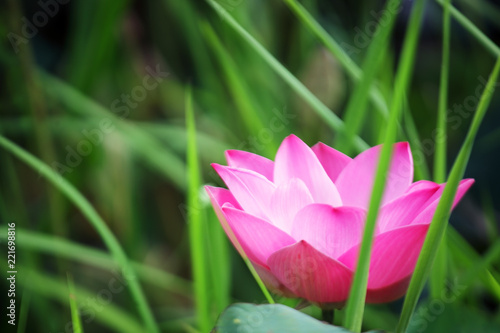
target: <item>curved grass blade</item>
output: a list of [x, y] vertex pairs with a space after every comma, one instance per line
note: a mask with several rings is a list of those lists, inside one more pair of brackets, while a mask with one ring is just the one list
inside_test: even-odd
[[[357, 66], [341, 47], [319, 24], [305, 9], [304, 7], [295, 0], [283, 0], [298, 17], [321, 41], [337, 59], [351, 77], [356, 80], [360, 80], [362, 78], [363, 74], [362, 70]], [[375, 86], [370, 86], [370, 96], [377, 109], [386, 117], [390, 114], [388, 113], [389, 109], [383, 96]]]
[[52, 76], [40, 70], [40, 76], [44, 85], [44, 91], [54, 100], [60, 102], [69, 109], [85, 117], [92, 116], [107, 119], [116, 126], [123, 137], [138, 156], [143, 158], [150, 166], [156, 170], [178, 188], [183, 192], [187, 187], [186, 182], [185, 165], [177, 156], [168, 150], [146, 132], [135, 126], [130, 122], [124, 121], [101, 105], [86, 96], [63, 81]]
[[[500, 240], [497, 240], [480, 259], [473, 264], [468, 270], [466, 274], [459, 278], [459, 282], [463, 289], [464, 290], [468, 289], [477, 278], [480, 273], [483, 272], [494, 263], [499, 262], [500, 258]], [[463, 291], [457, 298], [460, 299], [466, 294]], [[497, 282], [496, 284], [498, 287], [498, 283], [490, 273], [491, 278]]]
[[406, 89], [409, 83], [413, 68], [419, 34], [420, 26], [425, 6], [426, 0], [419, 0], [414, 3], [402, 52], [401, 61], [396, 75], [395, 88], [391, 103], [390, 115], [385, 140], [380, 155], [371, 197], [357, 265], [353, 280], [349, 297], [346, 307], [346, 319], [345, 326], [353, 332], [360, 332], [361, 330], [368, 279], [368, 275], [373, 238], [378, 212], [385, 186], [385, 182], [389, 168], [393, 145], [396, 139], [398, 126], [398, 122], [401, 111]]
[[[491, 54], [495, 56], [495, 58], [500, 56], [500, 47], [498, 46], [488, 37], [471, 21], [459, 11], [452, 5], [450, 3], [450, 14], [485, 47]], [[436, 0], [441, 6], [445, 6], [445, 0]]]
[[[371, 73], [362, 73], [368, 69], [364, 66], [363, 71], [357, 66], [341, 47], [319, 24], [307, 11], [306, 9], [295, 0], [285, 0], [285, 2], [296, 15], [329, 50], [339, 61], [349, 75], [356, 81], [365, 80]], [[383, 95], [376, 85], [372, 83], [369, 87], [370, 99], [375, 107], [385, 119], [389, 117], [389, 108]], [[411, 127], [413, 120], [410, 113], [408, 119], [405, 123], [407, 125], [406, 132], [412, 147], [416, 147], [419, 143], [418, 137]], [[366, 56], [366, 62], [374, 62], [373, 54], [377, 54], [374, 49], [383, 49], [384, 43], [380, 42], [385, 38], [381, 36], [376, 36], [369, 50], [370, 56]], [[416, 174], [426, 176], [428, 172], [426, 163], [414, 164]], [[382, 29], [387, 29], [386, 33], [389, 33], [391, 23], [390, 22]], [[388, 0], [388, 6], [393, 6], [395, 0]], [[351, 97], [352, 103], [357, 103], [356, 98]], [[352, 129], [346, 128], [346, 132], [353, 131]], [[395, 19], [395, 15], [392, 15], [391, 20]], [[366, 86], [359, 89], [368, 89]], [[346, 126], [352, 126], [348, 124], [346, 119]], [[363, 150], [357, 149], [360, 153]], [[351, 125], [358, 126], [356, 123]], [[368, 80], [365, 84], [368, 86]], [[369, 64], [365, 63], [366, 67]], [[428, 177], [421, 177], [428, 179]]]
[[[447, 229], [447, 237], [448, 247], [451, 249], [450, 253], [454, 255], [467, 269], [471, 270], [472, 267], [483, 260], [485, 259], [474, 250], [471, 246], [452, 226]], [[477, 270], [475, 273], [475, 277], [481, 281], [486, 289], [500, 302], [500, 274], [495, 270], [491, 263], [482, 269]]]
[[[88, 317], [83, 320], [89, 320], [94, 319], [109, 328], [113, 331], [127, 333], [135, 333], [144, 331], [144, 327], [130, 314], [117, 307], [112, 303], [102, 306], [94, 302], [85, 303]], [[36, 271], [25, 268], [24, 272], [28, 278], [20, 280], [20, 283], [23, 283], [25, 288], [29, 288], [32, 293], [56, 300], [62, 304], [68, 306], [68, 292], [65, 281], [60, 279], [56, 279], [40, 273]], [[96, 293], [79, 287], [75, 285], [75, 294], [77, 299], [84, 300], [92, 299], [96, 297]]]
[[[246, 43], [266, 61], [271, 68], [287, 83], [291, 86], [290, 87], [306, 101], [308, 102], [318, 115], [326, 121], [326, 123], [338, 132], [344, 132], [345, 128], [344, 124], [340, 118], [325, 105], [313, 94], [292, 74], [279, 62], [254, 38], [242, 27], [240, 26], [226, 10], [213, 0], [205, 0], [224, 20]], [[353, 144], [356, 149], [363, 150], [367, 149], [368, 145], [360, 137], [356, 136], [354, 140]]]
[[156, 324], [152, 313], [147, 302], [141, 287], [137, 281], [135, 272], [131, 267], [127, 257], [124, 251], [116, 238], [106, 224], [84, 196], [70, 183], [37, 158], [1, 135], [0, 136], [0, 146], [7, 150], [46, 178], [51, 183], [62, 192], [76, 205], [97, 231], [121, 268], [124, 275], [129, 281], [129, 289], [143, 320], [150, 332], [158, 332], [158, 328]]
[[404, 303], [399, 323], [395, 331], [401, 333], [406, 331], [420, 295], [424, 286], [446, 228], [448, 219], [455, 194], [458, 188], [458, 185], [463, 176], [468, 160], [470, 156], [476, 135], [491, 100], [500, 69], [500, 57], [499, 57], [482, 94], [476, 111], [467, 135], [449, 175], [448, 180], [431, 223], [413, 274]]
[[[205, 38], [217, 55], [217, 58], [222, 68], [228, 83], [228, 88], [233, 96], [234, 101], [238, 108], [241, 118], [249, 133], [256, 135], [265, 127], [255, 110], [254, 104], [251, 97], [248, 92], [248, 88], [245, 87], [244, 82], [239, 74], [236, 66], [233, 60], [208, 22], [202, 22], [201, 24], [205, 37]], [[270, 156], [276, 151], [278, 147], [273, 147], [274, 142], [264, 148]]]
[[[19, 237], [16, 240], [16, 244], [26, 250], [30, 250], [73, 260], [77, 262], [94, 266], [105, 270], [112, 271], [119, 267], [113, 259], [106, 252], [71, 242], [65, 239], [53, 236], [22, 229], [16, 229], [16, 233]], [[156, 268], [132, 261], [131, 264], [137, 273], [138, 277], [145, 282], [167, 291], [176, 293], [189, 297], [192, 291], [192, 287], [191, 282]], [[4, 229], [0, 228], [0, 240], [4, 242], [7, 238], [7, 232], [3, 232]]]

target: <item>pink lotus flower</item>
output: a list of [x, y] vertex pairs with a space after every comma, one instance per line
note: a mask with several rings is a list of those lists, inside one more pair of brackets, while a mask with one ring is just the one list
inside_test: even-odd
[[[235, 150], [226, 151], [228, 166], [212, 164], [229, 189], [205, 186], [214, 208], [226, 233], [240, 253], [248, 257], [265, 283], [273, 292], [287, 296], [303, 298], [324, 307], [339, 307], [347, 299], [357, 261], [358, 253], [381, 146], [372, 147], [353, 159], [320, 142], [311, 148], [294, 135], [290, 135], [282, 143], [276, 155], [275, 161], [247, 152]], [[430, 223], [445, 185], [426, 181], [413, 182], [413, 161], [408, 142], [395, 143], [389, 174], [377, 223], [370, 265], [367, 295], [367, 302], [376, 303], [392, 301], [404, 295], [414, 268]], [[454, 206], [473, 183], [472, 178], [461, 181], [455, 200]]]

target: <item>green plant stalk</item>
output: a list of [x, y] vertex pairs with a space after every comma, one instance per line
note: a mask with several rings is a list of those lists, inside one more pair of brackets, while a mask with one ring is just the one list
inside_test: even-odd
[[367, 289], [371, 250], [374, 232], [379, 209], [384, 191], [387, 174], [389, 169], [393, 146], [397, 136], [398, 122], [407, 88], [412, 74], [418, 39], [420, 26], [425, 6], [426, 0], [417, 0], [414, 4], [404, 42], [400, 64], [396, 76], [395, 85], [395, 89], [391, 103], [390, 113], [385, 140], [381, 151], [368, 210], [358, 261], [346, 307], [346, 320], [345, 327], [354, 332], [360, 332], [361, 329]]
[[89, 221], [99, 234], [117, 262], [120, 266], [124, 275], [128, 280], [131, 294], [136, 304], [140, 314], [149, 332], [159, 332], [153, 316], [140, 285], [137, 281], [136, 275], [134, 271], [131, 267], [126, 254], [113, 234], [99, 215], [84, 196], [70, 183], [55, 172], [51, 168], [35, 157], [1, 135], [0, 136], [0, 146], [8, 151], [37, 171], [62, 192], [79, 208], [82, 213]]
[[[87, 310], [95, 315], [94, 319], [115, 332], [132, 333], [143, 332], [145, 328], [130, 314], [117, 307], [112, 303], [103, 306], [99, 306], [94, 302], [82, 302], [85, 306]], [[25, 267], [24, 271], [28, 278], [19, 280], [19, 283], [24, 285], [24, 288], [28, 288], [33, 294], [37, 294], [57, 301], [66, 306], [69, 306], [68, 297], [68, 292], [65, 281], [61, 279], [55, 279]], [[83, 300], [92, 299], [96, 297], [96, 292], [87, 290], [75, 285], [75, 293], [76, 299]]]
[[[58, 237], [46, 235], [32, 231], [16, 228], [16, 244], [25, 250], [49, 254], [62, 258], [70, 259], [80, 263], [91, 265], [106, 270], [110, 271], [117, 268], [116, 262], [108, 254], [103, 251], [78, 244]], [[187, 297], [192, 291], [192, 286], [190, 282], [174, 275], [168, 273], [156, 268], [132, 261], [131, 264], [137, 273], [138, 277], [142, 280], [167, 291], [177, 293]], [[7, 237], [6, 228], [0, 228], [0, 241], [6, 241]]]
[[[306, 101], [325, 122], [335, 130], [339, 132], [344, 132], [345, 128], [342, 120], [325, 105], [313, 94], [292, 74], [279, 62], [256, 40], [229, 15], [226, 10], [213, 0], [205, 0], [244, 41], [267, 62], [270, 67], [299, 95]], [[355, 148], [361, 151], [366, 149], [370, 146], [357, 135], [353, 144]]]
[[205, 226], [199, 199], [199, 192], [201, 187], [201, 183], [196, 140], [196, 131], [191, 88], [189, 85], [186, 92], [185, 107], [186, 117], [187, 147], [188, 190], [187, 194], [188, 210], [188, 223], [192, 270], [196, 310], [199, 328], [203, 332], [208, 332], [211, 328], [212, 324], [210, 316], [210, 308], [208, 272], [205, 251], [206, 247], [205, 236]]
[[75, 333], [83, 333], [83, 329], [81, 321], [79, 314], [79, 311], [76, 299], [76, 296], [74, 284], [72, 276], [68, 273], [67, 276], [69, 296], [69, 303], [71, 312], [71, 316], [73, 327], [72, 325], [73, 331]]
[[446, 229], [448, 219], [455, 194], [458, 188], [459, 183], [463, 176], [474, 142], [477, 132], [491, 100], [500, 69], [500, 57], [499, 57], [491, 74], [485, 89], [482, 94], [476, 111], [467, 135], [449, 175], [448, 180], [431, 223], [413, 274], [404, 303], [400, 319], [395, 332], [400, 333], [405, 332], [415, 308], [434, 260], [441, 241]]
[[[459, 23], [472, 35], [496, 58], [500, 56], [500, 48], [489, 38], [473, 23], [452, 5], [450, 3], [450, 13], [457, 21]], [[444, 6], [446, 0], [435, 0], [442, 6]]]
[[[434, 181], [438, 183], [443, 183], [446, 179], [446, 157], [447, 131], [446, 127], [447, 123], [448, 87], [450, 52], [450, 0], [445, 0], [443, 15], [443, 35], [441, 71], [439, 97], [437, 128], [438, 133], [436, 143], [434, 159]], [[442, 241], [436, 256], [436, 260], [433, 268], [431, 271], [429, 280], [431, 297], [436, 299], [440, 297], [442, 288], [444, 288], [447, 274], [447, 254], [446, 241]]]
[[[344, 116], [344, 121], [346, 129], [345, 133], [339, 136], [338, 144], [335, 145], [338, 149], [349, 155], [351, 152], [351, 147], [350, 142], [352, 142], [355, 136], [359, 131], [366, 113], [370, 89], [373, 85], [376, 75], [380, 68], [384, 53], [389, 38], [397, 15], [390, 13], [388, 21], [384, 24], [378, 24], [375, 36], [367, 52], [362, 68], [362, 75], [359, 82], [356, 86], [352, 95], [349, 99]], [[393, 6], [393, 1], [399, 8], [400, 0], [388, 0], [386, 7]], [[286, 1], [290, 4], [290, 0]], [[388, 8], [385, 12], [389, 12]]]

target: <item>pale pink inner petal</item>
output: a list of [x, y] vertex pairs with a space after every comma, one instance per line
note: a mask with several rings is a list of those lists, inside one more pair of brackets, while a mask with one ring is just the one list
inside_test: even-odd
[[434, 187], [429, 187], [425, 189], [412, 191], [394, 200], [381, 208], [377, 222], [377, 227], [378, 233], [384, 232], [392, 229], [411, 224], [414, 219], [426, 208], [434, 194], [439, 188], [439, 184], [434, 184]]
[[331, 206], [323, 204], [313, 204], [305, 207], [297, 213], [294, 220], [292, 229], [291, 236], [297, 240], [305, 240], [319, 251], [335, 259], [352, 247], [361, 241], [366, 216], [366, 212], [361, 209], [353, 207], [342, 207], [334, 208]]
[[253, 171], [244, 169], [239, 169], [223, 166], [216, 164], [211, 164], [226, 184], [238, 202], [245, 211], [260, 218], [268, 220], [270, 207], [269, 206], [270, 200], [275, 188], [274, 184], [263, 176]]
[[[423, 211], [413, 220], [411, 224], [427, 224], [431, 222], [446, 184], [441, 184], [438, 190], [434, 194], [432, 198], [430, 198], [429, 203]], [[451, 209], [453, 210], [458, 203], [469, 188], [473, 185], [474, 181], [473, 179], [465, 179], [461, 180]]]
[[274, 181], [277, 185], [288, 182], [291, 178], [298, 178], [302, 180], [309, 190], [315, 202], [320, 203], [326, 203], [335, 206], [341, 206], [342, 202], [336, 187], [330, 179], [316, 156], [311, 149], [295, 135], [289, 135], [282, 143], [275, 158]]
[[337, 303], [345, 301], [347, 298], [352, 279], [353, 272], [349, 269], [339, 262], [323, 254], [315, 249], [305, 241], [301, 241], [293, 245], [284, 248], [271, 255], [268, 260], [268, 265], [275, 276], [287, 287], [295, 294], [312, 302], [321, 303]]
[[227, 150], [225, 154], [228, 165], [235, 168], [248, 169], [256, 172], [262, 175], [272, 182], [273, 178], [274, 162], [262, 156], [247, 152], [238, 150]]
[[271, 254], [284, 247], [296, 243], [293, 238], [268, 222], [239, 210], [229, 207], [223, 206], [222, 210], [226, 217], [229, 225], [248, 258], [258, 264], [267, 267], [267, 262], [268, 258]]
[[[335, 183], [341, 196], [343, 204], [347, 206], [354, 206], [367, 209], [371, 195], [374, 181], [374, 177], [377, 169], [380, 153], [382, 146], [378, 145], [363, 152], [355, 158], [342, 170]], [[402, 142], [394, 145], [390, 169], [388, 174], [382, 205], [391, 201], [403, 194], [408, 188], [412, 182], [413, 178], [413, 162], [411, 153], [408, 143]]]
[[[383, 288], [399, 281], [405, 278], [413, 272], [415, 266], [428, 229], [428, 225], [415, 225], [402, 227], [380, 234], [375, 237], [371, 255], [368, 284], [368, 288], [373, 289]], [[352, 270], [356, 268], [359, 249], [358, 245], [340, 257], [339, 261], [343, 263]]]
[[345, 167], [348, 164], [353, 160], [350, 157], [321, 142], [319, 142], [311, 148], [319, 160], [332, 182], [335, 182], [337, 178], [340, 173]]
[[270, 219], [272, 223], [284, 231], [290, 234], [293, 220], [297, 212], [305, 206], [314, 202], [311, 195], [303, 181], [297, 178], [292, 178], [287, 182], [281, 183], [276, 189], [271, 198], [270, 205], [271, 208], [270, 213]]

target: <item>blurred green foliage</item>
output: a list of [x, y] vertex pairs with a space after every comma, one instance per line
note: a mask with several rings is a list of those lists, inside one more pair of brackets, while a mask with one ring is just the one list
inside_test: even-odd
[[[363, 68], [378, 18], [383, 19], [384, 2], [307, 0], [300, 2], [353, 62], [347, 66], [297, 18], [283, 0], [218, 0], [231, 17], [285, 68], [284, 75], [205, 1], [152, 0], [148, 1], [47, 0], [37, 1], [6, 0], [0, 3], [0, 35], [5, 37], [0, 45], [0, 133], [40, 159], [73, 185], [87, 199], [117, 238], [136, 271], [155, 321], [163, 332], [192, 332], [199, 329], [192, 282], [188, 216], [195, 209], [202, 222], [200, 251], [207, 266], [208, 325], [212, 325], [223, 308], [235, 301], [261, 303], [266, 301], [242, 260], [228, 243], [201, 187], [190, 188], [198, 166], [202, 184], [222, 184], [209, 163], [224, 163], [224, 149], [243, 149], [273, 158], [280, 141], [292, 132], [311, 145], [320, 140], [330, 145], [343, 139], [327, 119], [342, 118], [358, 83], [352, 68]], [[14, 221], [18, 230], [17, 256], [18, 274], [18, 327], [27, 332], [68, 332], [72, 320], [65, 273], [72, 272], [84, 332], [128, 331], [136, 332], [146, 327], [112, 256], [104, 253], [105, 243], [83, 214], [35, 170], [22, 163], [7, 151], [0, 148], [0, 218], [2, 226]], [[447, 319], [472, 309], [480, 322], [500, 321], [499, 297], [498, 210], [500, 206], [500, 158], [499, 99], [496, 95], [479, 133], [465, 177], [476, 178], [476, 184], [452, 217], [452, 225], [465, 236], [455, 233], [448, 239], [447, 280], [454, 284], [457, 276], [467, 287], [461, 296], [425, 326], [431, 332], [445, 323]], [[500, 8], [494, 1], [456, 0], [456, 8], [487, 36], [486, 40], [452, 18], [451, 26], [447, 137], [447, 160], [453, 161], [464, 138], [477, 103], [477, 91], [483, 87], [498, 55]], [[438, 136], [436, 131], [441, 61], [442, 7], [435, 1], [429, 1], [425, 9], [412, 80], [405, 101], [397, 140], [410, 140], [421, 178], [429, 178]], [[404, 0], [389, 43], [373, 76], [382, 102], [388, 105], [394, 91], [394, 78], [412, 3]], [[372, 146], [383, 142], [388, 119], [372, 99], [357, 114], [363, 114], [355, 134]], [[363, 329], [394, 329], [402, 303], [366, 307]], [[188, 137], [186, 129], [185, 98], [187, 86], [192, 87], [195, 134]], [[188, 169], [188, 144], [199, 154]], [[354, 157], [357, 147], [346, 143], [348, 153]], [[318, 318], [318, 310], [310, 307], [303, 311]], [[309, 92], [317, 99], [316, 105], [306, 98]], [[297, 301], [276, 299], [293, 307]], [[341, 310], [336, 320], [340, 322], [345, 314]], [[321, 107], [332, 112], [321, 115]], [[301, 86], [290, 84], [295, 77]], [[10, 328], [3, 319], [0, 327]], [[196, 188], [200, 197], [196, 205]]]

